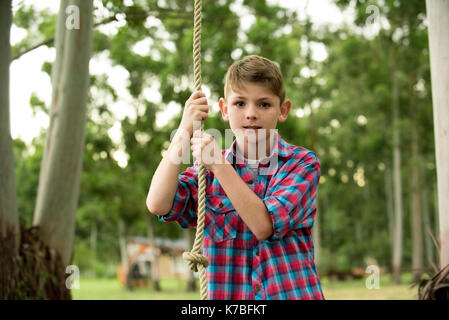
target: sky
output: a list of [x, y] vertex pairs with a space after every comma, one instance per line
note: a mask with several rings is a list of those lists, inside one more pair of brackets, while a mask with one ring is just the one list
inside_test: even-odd
[[[29, 105], [30, 98], [33, 93], [49, 107], [51, 100], [51, 84], [50, 77], [40, 70], [44, 61], [52, 62], [55, 58], [55, 49], [43, 46], [24, 55], [10, 64], [10, 100], [11, 134], [14, 139], [19, 137], [28, 144], [39, 134], [40, 130], [48, 128], [49, 122], [48, 116], [42, 112], [33, 113]], [[90, 74], [100, 74], [108, 69], [109, 83], [117, 90], [119, 98], [117, 103], [110, 103], [110, 108], [117, 118], [121, 120], [127, 117], [135, 118], [135, 109], [131, 107], [132, 99], [126, 89], [128, 78], [128, 73], [123, 67], [110, 65], [106, 55], [101, 55], [90, 60]], [[343, 14], [331, 0], [315, 0], [308, 2], [307, 11], [313, 23], [318, 24], [326, 23], [339, 24], [350, 19], [348, 14]], [[301, 20], [305, 17], [306, 0], [269, 0], [268, 3], [277, 4], [297, 11]], [[59, 1], [19, 0], [13, 0], [13, 10], [20, 4], [28, 5], [33, 4], [37, 9], [50, 8], [54, 13], [58, 11]], [[157, 125], [162, 126], [168, 122], [170, 118], [182, 111], [180, 104], [172, 103], [162, 112], [157, 115]], [[156, 85], [145, 90], [143, 95], [151, 101], [157, 103], [161, 98]], [[238, 10], [243, 30], [247, 28], [252, 20], [247, 11], [241, 9], [237, 6], [231, 10]], [[11, 44], [13, 45], [22, 39], [26, 34], [26, 30], [13, 27], [11, 29]], [[120, 121], [108, 132], [112, 140], [119, 146], [121, 139]], [[317, 46], [313, 48], [314, 58], [318, 60], [324, 60], [327, 55], [324, 47]], [[126, 153], [118, 147], [114, 156], [121, 166], [126, 166]], [[145, 54], [150, 44], [147, 40], [132, 49], [138, 53]], [[102, 27], [102, 32], [113, 32], [116, 27], [112, 23]], [[218, 110], [217, 102], [210, 101], [212, 112]], [[208, 88], [204, 89], [207, 96]], [[146, 23], [151, 24], [151, 20]]]

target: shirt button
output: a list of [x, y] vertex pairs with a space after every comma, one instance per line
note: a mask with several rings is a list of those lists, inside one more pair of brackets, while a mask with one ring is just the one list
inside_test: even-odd
[[253, 184], [253, 180], [251, 178], [248, 182], [249, 184]]
[[257, 251], [256, 254], [256, 256], [259, 256], [259, 251]]
[[219, 208], [222, 208], [223, 207], [223, 203], [221, 201], [219, 204]]
[[261, 289], [260, 285], [255, 285], [254, 289], [256, 290], [254, 291], [259, 291]]

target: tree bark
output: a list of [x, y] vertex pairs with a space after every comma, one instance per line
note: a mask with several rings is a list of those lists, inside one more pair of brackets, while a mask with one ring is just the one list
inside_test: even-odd
[[14, 166], [13, 143], [10, 132], [9, 77], [9, 63], [6, 63], [10, 56], [10, 31], [12, 19], [11, 1], [0, 1], [0, 156], [0, 235], [6, 235], [7, 230], [15, 235], [14, 246], [14, 250], [17, 251], [19, 240], [19, 223], [14, 172]]
[[[64, 56], [65, 23], [65, 15], [61, 11], [58, 15], [57, 23], [55, 33], [55, 39], [56, 57], [52, 67], [52, 73], [51, 77], [52, 83], [52, 100], [49, 113], [50, 122], [46, 137], [46, 142], [44, 146], [44, 155], [48, 153], [52, 142], [53, 134], [56, 122], [55, 117], [57, 113], [59, 91], [56, 89], [60, 81], [62, 61]], [[39, 181], [43, 181], [47, 176], [46, 172], [48, 172], [48, 157], [44, 157], [41, 166]], [[66, 8], [68, 4], [68, 0], [60, 0], [60, 8]]]
[[[385, 194], [387, 207], [388, 219], [388, 226], [389, 232], [391, 249], [392, 248], [394, 247], [394, 208], [393, 193], [392, 180], [390, 166], [387, 161], [386, 163], [385, 170], [384, 169], [385, 183]], [[393, 248], [392, 251], [393, 253]]]
[[433, 230], [430, 218], [430, 214], [428, 197], [428, 193], [426, 184], [424, 182], [423, 187], [422, 194], [423, 216], [423, 224], [425, 232], [424, 239], [426, 256], [428, 265], [432, 267], [435, 271], [437, 270], [435, 262], [435, 256], [434, 252], [435, 252], [432, 241], [432, 235], [429, 233]]
[[94, 275], [97, 276], [96, 273], [97, 250], [98, 227], [97, 221], [92, 221], [91, 227], [90, 242], [90, 246], [92, 254], [92, 260], [91, 264]]
[[[420, 181], [420, 167], [421, 159], [419, 151], [419, 136], [417, 118], [418, 110], [415, 100], [415, 93], [413, 87], [411, 89], [411, 107], [415, 109], [412, 116], [411, 149], [412, 156], [411, 159], [411, 178], [412, 200], [412, 239], [413, 243], [412, 248], [412, 259], [413, 281], [419, 281], [422, 273], [423, 273], [423, 235], [422, 210], [421, 196], [422, 188]], [[413, 84], [416, 81], [412, 81]]]
[[[392, 76], [393, 96], [392, 95], [393, 127], [393, 163], [394, 185], [395, 222], [395, 224], [393, 254], [393, 280], [395, 284], [400, 284], [401, 263], [402, 257], [402, 234], [403, 212], [402, 193], [401, 170], [401, 154], [400, 145], [399, 116], [399, 86], [397, 76], [393, 70]], [[395, 55], [393, 50], [392, 58], [394, 59]]]
[[[434, 208], [433, 214], [434, 216], [434, 230], [433, 228], [434, 235], [438, 235], [439, 233], [439, 221], [438, 194], [437, 178], [436, 176], [434, 182], [432, 186], [433, 187], [432, 192], [433, 196]], [[440, 247], [439, 246], [439, 241], [438, 244], [438, 251]]]
[[[310, 75], [306, 83], [306, 91], [305, 89], [306, 100], [310, 107], [310, 114], [308, 120], [308, 130], [310, 141], [311, 150], [316, 153], [317, 152], [316, 139], [316, 126], [314, 116], [314, 111], [312, 105], [313, 96], [312, 89], [314, 86], [314, 79], [312, 75]], [[312, 234], [312, 238], [314, 246], [314, 259], [317, 270], [320, 271], [320, 221], [321, 213], [318, 198], [316, 202], [317, 205]], [[305, 4], [304, 11], [306, 13], [305, 22], [305, 29], [304, 33], [306, 40], [305, 65], [309, 70], [313, 70], [312, 63], [311, 38], [312, 24], [308, 10], [310, 4], [310, 0], [307, 0]]]
[[448, 86], [449, 82], [449, 38], [447, 35], [449, 28], [449, 1], [445, 0], [427, 0], [426, 2], [429, 28], [428, 26], [430, 54], [432, 89], [432, 93], [434, 108], [434, 127], [436, 148], [436, 159], [437, 169], [439, 212], [440, 236], [440, 267], [443, 268], [449, 264], [449, 160], [449, 90]]
[[53, 94], [51, 122], [45, 147], [45, 152], [43, 158], [33, 225], [38, 226], [41, 239], [61, 256], [63, 265], [67, 266], [71, 262], [75, 225], [75, 221], [78, 198], [84, 148], [87, 96], [89, 84], [89, 64], [92, 41], [92, 14], [93, 8], [92, 1], [74, 0], [66, 3], [78, 6], [80, 17], [80, 29], [69, 29], [62, 22], [61, 15], [66, 20], [66, 8], [62, 5], [59, 12], [57, 37], [64, 43], [57, 43], [58, 54], [53, 72]]
[[9, 77], [9, 62], [11, 53], [10, 42], [10, 32], [12, 20], [12, 15], [11, 0], [0, 1], [0, 299], [8, 299], [15, 290], [16, 284], [17, 258], [19, 250], [20, 237], [19, 220], [14, 171], [14, 164], [13, 143], [10, 132]]

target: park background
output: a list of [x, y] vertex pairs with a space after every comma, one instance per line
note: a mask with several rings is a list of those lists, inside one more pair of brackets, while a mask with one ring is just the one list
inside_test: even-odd
[[[285, 78], [287, 96], [293, 102], [288, 121], [279, 125], [279, 133], [288, 142], [314, 151], [320, 159], [321, 170], [314, 235], [315, 255], [326, 299], [417, 299], [417, 288], [410, 283], [432, 275], [438, 266], [438, 210], [429, 51], [425, 1], [349, 1], [299, 1], [223, 0], [203, 1], [202, 66], [203, 89], [212, 105], [205, 127], [223, 131], [228, 127], [218, 112], [217, 100], [223, 95], [223, 79], [228, 66], [235, 60], [250, 54], [263, 55], [278, 63]], [[79, 192], [73, 223], [65, 228], [74, 232], [55, 232], [52, 240], [69, 253], [68, 261], [80, 272], [79, 290], [73, 287], [69, 294], [75, 299], [199, 299], [194, 277], [179, 260], [180, 252], [190, 250], [194, 230], [183, 230], [176, 224], [160, 223], [146, 208], [145, 201], [151, 178], [180, 120], [183, 105], [193, 89], [192, 50], [193, 5], [189, 0], [135, 1], [104, 0], [93, 2], [93, 29], [89, 80]], [[52, 99], [52, 74], [56, 57], [55, 38], [59, 6], [30, 1], [12, 1], [11, 57], [10, 78], [11, 129], [13, 140], [18, 212], [23, 229], [31, 230], [33, 225], [45, 224], [55, 231], [61, 224], [59, 217], [37, 213], [36, 205], [45, 144], [49, 130]], [[137, 265], [133, 249], [126, 248], [130, 241], [147, 245]], [[141, 281], [120, 276], [118, 271], [135, 266]], [[373, 272], [366, 272], [369, 265], [379, 268], [379, 287], [371, 288]], [[165, 255], [167, 261], [155, 263], [155, 256]], [[61, 148], [71, 149], [70, 142]]]

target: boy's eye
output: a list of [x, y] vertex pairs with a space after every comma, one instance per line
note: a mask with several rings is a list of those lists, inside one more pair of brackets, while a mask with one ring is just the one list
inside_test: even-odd
[[262, 102], [260, 105], [264, 108], [266, 108], [270, 107], [270, 104], [266, 102]]
[[235, 103], [237, 106], [242, 107], [244, 106], [244, 102], [240, 101], [239, 101]]

